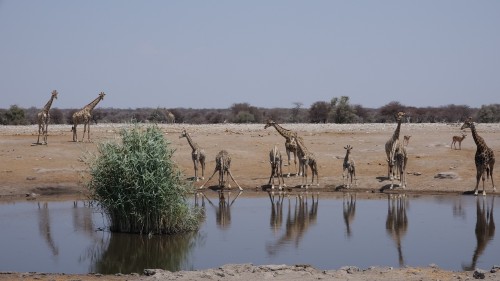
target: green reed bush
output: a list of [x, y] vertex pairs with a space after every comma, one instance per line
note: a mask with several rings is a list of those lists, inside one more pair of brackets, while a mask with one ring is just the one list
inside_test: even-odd
[[92, 199], [98, 202], [110, 219], [110, 230], [114, 232], [121, 232], [151, 234], [170, 234], [194, 230], [198, 228], [199, 212], [195, 209], [191, 208], [187, 202], [187, 196], [190, 186], [182, 179], [180, 171], [171, 158], [174, 151], [157, 126], [150, 126], [145, 129], [136, 125], [132, 128], [120, 131], [121, 143], [111, 142], [99, 144], [97, 154], [89, 159], [90, 177], [88, 185]]

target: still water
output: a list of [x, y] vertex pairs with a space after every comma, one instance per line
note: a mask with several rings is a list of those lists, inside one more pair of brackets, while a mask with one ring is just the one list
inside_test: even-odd
[[119, 273], [142, 272], [144, 268], [161, 268], [173, 271], [211, 268], [231, 263], [276, 264], [310, 264], [321, 269], [336, 269], [345, 265], [353, 265], [363, 268], [371, 266], [424, 266], [435, 264], [442, 268], [453, 270], [468, 270], [474, 267], [488, 269], [493, 265], [500, 263], [500, 242], [495, 236], [494, 216], [499, 217], [500, 201], [491, 196], [484, 197], [462, 196], [396, 196], [385, 195], [369, 198], [362, 194], [328, 195], [320, 194], [319, 200], [300, 200], [295, 197], [285, 198], [282, 203], [272, 202], [267, 195], [258, 197], [235, 193], [227, 194], [223, 205], [215, 192], [207, 191], [206, 196], [190, 202], [203, 206], [206, 216], [198, 233], [169, 237], [152, 237], [109, 233], [106, 229], [107, 220], [100, 212], [79, 202], [26, 202], [0, 203], [0, 271], [86, 273], [91, 272], [108, 273]]

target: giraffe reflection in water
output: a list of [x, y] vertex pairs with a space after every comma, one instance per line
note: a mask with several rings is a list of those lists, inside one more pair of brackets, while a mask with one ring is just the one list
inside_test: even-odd
[[[288, 207], [284, 233], [273, 243], [269, 243], [265, 246], [269, 255], [275, 255], [284, 247], [292, 242], [294, 243], [295, 247], [298, 247], [302, 238], [311, 225], [316, 223], [317, 218], [319, 195], [317, 194], [311, 193], [311, 202], [309, 205], [308, 192], [296, 194], [295, 201], [288, 196]], [[283, 200], [284, 194], [281, 194], [281, 200], [279, 197], [277, 201], [271, 200], [272, 207], [271, 216], [271, 225], [274, 231], [278, 232], [281, 227], [283, 215]], [[294, 204], [292, 212], [292, 204]], [[273, 211], [275, 215], [273, 217]], [[272, 220], [274, 217], [275, 221]]]
[[[224, 229], [228, 229], [230, 225], [231, 221], [231, 207], [239, 196], [243, 193], [240, 190], [235, 197], [231, 201], [231, 192], [225, 192], [222, 190], [218, 190], [218, 198], [219, 200], [218, 205], [214, 204], [203, 192], [200, 192], [202, 196], [203, 204], [204, 207], [204, 199], [206, 199], [209, 203], [215, 210], [216, 216], [216, 222], [219, 228]], [[194, 202], [198, 205], [199, 203]], [[227, 195], [227, 200], [226, 198]]]
[[399, 264], [400, 266], [404, 266], [404, 258], [402, 248], [402, 238], [406, 235], [408, 227], [407, 209], [408, 203], [408, 197], [404, 194], [394, 195], [390, 194], [388, 197], [388, 212], [386, 222], [386, 230], [389, 235], [394, 241], [397, 247]]
[[477, 217], [476, 221], [475, 232], [477, 242], [476, 247], [473, 254], [471, 263], [468, 265], [463, 264], [462, 266], [463, 270], [475, 270], [478, 259], [482, 255], [488, 244], [494, 238], [495, 232], [495, 226], [493, 214], [494, 205], [494, 201], [495, 197], [491, 197], [491, 204], [488, 204], [486, 197], [480, 198], [476, 197], [476, 213]]
[[39, 231], [41, 235], [46, 241], [54, 257], [59, 255], [59, 250], [52, 236], [50, 218], [49, 210], [47, 202], [42, 203], [38, 202], [38, 212], [39, 220], [38, 218], [39, 227]]
[[343, 197], [343, 214], [344, 220], [346, 227], [346, 233], [347, 237], [351, 237], [352, 235], [351, 229], [351, 225], [354, 219], [356, 210], [356, 193], [353, 194], [349, 193], [345, 193]]

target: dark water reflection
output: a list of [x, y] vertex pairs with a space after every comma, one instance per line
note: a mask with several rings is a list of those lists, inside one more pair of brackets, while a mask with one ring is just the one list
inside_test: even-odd
[[0, 220], [3, 226], [0, 232], [0, 271], [25, 271], [83, 273], [91, 272], [110, 273], [142, 272], [144, 268], [161, 268], [173, 271], [216, 267], [229, 263], [282, 264], [311, 264], [320, 269], [334, 269], [346, 265], [353, 265], [365, 268], [373, 265], [392, 266], [426, 266], [433, 263], [443, 268], [454, 270], [470, 270], [476, 268], [489, 268], [500, 260], [500, 244], [495, 237], [495, 203], [495, 197], [443, 196], [372, 195], [349, 193], [322, 194], [300, 193], [283, 196], [280, 192], [257, 197], [238, 192], [222, 193], [208, 191], [193, 196], [192, 204], [202, 208], [206, 215], [199, 232], [175, 236], [155, 237], [109, 233], [106, 229], [106, 217], [82, 202], [20, 202], [0, 204]]

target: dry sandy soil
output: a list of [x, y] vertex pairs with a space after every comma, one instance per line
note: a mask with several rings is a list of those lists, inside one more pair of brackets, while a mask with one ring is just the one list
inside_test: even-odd
[[[59, 198], [80, 198], [86, 196], [85, 179], [87, 167], [83, 159], [95, 151], [98, 143], [119, 140], [119, 131], [131, 125], [124, 124], [100, 124], [91, 128], [91, 142], [72, 142], [72, 134], [68, 125], [50, 125], [49, 130], [48, 145], [35, 145], [38, 130], [36, 126], [0, 126], [0, 200], [22, 200], [42, 197]], [[313, 189], [321, 192], [342, 192], [342, 166], [346, 145], [353, 145], [352, 156], [356, 163], [358, 184], [351, 189], [361, 192], [401, 192], [398, 187], [391, 191], [388, 187], [385, 143], [393, 134], [396, 124], [358, 124], [350, 125], [328, 124], [283, 124], [285, 128], [297, 131], [303, 138], [308, 149], [315, 154], [319, 165], [319, 186]], [[238, 125], [233, 124], [201, 125], [159, 125], [175, 150], [174, 159], [187, 178], [191, 178], [194, 174], [190, 148], [186, 138], [179, 138], [183, 127], [190, 133], [194, 141], [204, 148], [207, 156], [205, 180], [213, 173], [216, 153], [225, 148], [232, 156], [232, 172], [239, 184], [248, 192], [261, 192], [268, 182], [270, 173], [269, 152], [276, 143], [286, 159], [284, 140], [273, 127], [264, 130], [264, 124]], [[407, 150], [409, 157], [407, 171], [408, 186], [404, 191], [408, 193], [470, 193], [475, 185], [474, 155], [476, 148], [470, 130], [466, 130], [467, 137], [462, 143], [462, 150], [451, 149], [452, 136], [461, 134], [460, 124], [402, 124], [401, 135], [412, 135]], [[340, 278], [346, 280], [399, 280], [403, 278], [409, 280], [446, 280], [472, 277], [472, 272], [449, 272], [434, 268], [409, 268], [394, 270], [379, 268], [357, 271], [353, 270], [319, 271], [311, 267], [234, 265], [219, 269], [189, 273], [173, 273], [159, 272], [152, 276], [106, 276], [106, 279], [123, 280], [135, 280], [156, 279], [160, 276], [162, 280], [192, 280], [203, 278], [218, 280], [243, 280], [272, 278], [278, 280], [304, 280]], [[496, 155], [500, 155], [500, 124], [477, 124], [476, 129]], [[66, 275], [32, 275], [23, 277], [44, 280], [92, 280], [103, 277], [89, 275], [74, 276]], [[288, 190], [297, 191], [302, 178], [293, 176], [285, 179]], [[20, 274], [0, 274], [0, 280], [16, 279]], [[292, 165], [284, 167], [284, 171], [296, 172], [292, 159]], [[490, 181], [485, 186], [488, 194], [493, 194]], [[487, 273], [491, 277], [500, 279], [499, 275]], [[215, 176], [208, 185], [216, 185]], [[498, 182], [498, 171], [493, 178]], [[198, 186], [203, 182], [193, 183]], [[80, 129], [79, 138], [83, 135]]]

